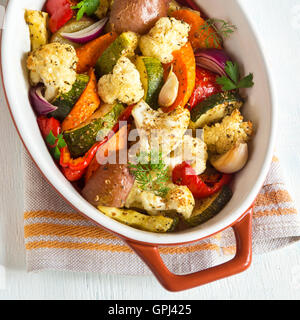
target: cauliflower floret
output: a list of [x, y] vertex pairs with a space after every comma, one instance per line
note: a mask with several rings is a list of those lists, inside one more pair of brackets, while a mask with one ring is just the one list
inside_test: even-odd
[[149, 107], [147, 103], [142, 100], [134, 107], [132, 112], [135, 122], [136, 128], [138, 129], [140, 138], [140, 145], [141, 151], [149, 152], [151, 150], [156, 150], [162, 152], [163, 157], [175, 150], [182, 141], [184, 135], [188, 127], [190, 119], [190, 112], [182, 107], [178, 107], [173, 111], [169, 113], [165, 113], [160, 109], [156, 111]]
[[45, 98], [49, 101], [55, 98], [58, 93], [65, 93], [71, 90], [72, 86], [76, 80], [76, 69], [78, 60], [75, 49], [71, 45], [56, 43], [49, 43], [31, 52], [28, 57], [27, 62], [27, 66], [30, 72], [30, 77], [31, 81], [35, 86], [42, 81], [46, 87]]
[[147, 211], [148, 214], [153, 215], [159, 215], [165, 212], [176, 212], [182, 215], [186, 218], [189, 218], [191, 215], [195, 206], [195, 201], [193, 196], [191, 192], [187, 187], [183, 186], [177, 186], [170, 182], [168, 185], [169, 191], [165, 198], [161, 197], [150, 191], [145, 191], [141, 190], [136, 182], [135, 183], [126, 201], [125, 206], [127, 208], [135, 208]]
[[195, 171], [197, 175], [202, 174], [206, 169], [206, 165], [208, 157], [207, 148], [206, 144], [202, 140], [198, 138], [194, 138], [188, 135], [185, 135], [180, 146], [172, 153], [167, 161], [169, 164], [171, 170], [175, 168], [175, 167], [183, 162], [188, 162]]
[[218, 123], [211, 127], [207, 126], [204, 127], [203, 136], [204, 141], [207, 145], [209, 151], [214, 154], [224, 154], [239, 144], [248, 142], [253, 134], [253, 126], [252, 122], [243, 122], [243, 117], [239, 111], [240, 110], [234, 110], [230, 116], [225, 117], [221, 123]]
[[178, 50], [188, 42], [188, 38], [190, 29], [190, 25], [182, 21], [172, 18], [162, 17], [164, 18], [159, 19], [155, 25], [150, 31], [147, 35], [141, 37], [139, 45], [143, 55], [148, 56], [154, 57], [160, 60], [164, 64], [172, 62], [173, 58], [172, 52]]
[[179, 186], [172, 184], [170, 190], [167, 195], [166, 199], [167, 209], [165, 210], [171, 211], [175, 211], [177, 212], [187, 219], [192, 215], [193, 210], [195, 206], [195, 200], [191, 191], [185, 186]]
[[105, 75], [99, 80], [98, 85], [98, 92], [102, 100], [106, 103], [112, 104], [117, 100], [123, 103], [128, 104], [132, 104], [136, 103], [142, 99], [144, 95], [144, 90], [141, 82], [140, 75], [134, 64], [126, 57], [121, 57], [118, 61], [113, 70], [112, 74]]

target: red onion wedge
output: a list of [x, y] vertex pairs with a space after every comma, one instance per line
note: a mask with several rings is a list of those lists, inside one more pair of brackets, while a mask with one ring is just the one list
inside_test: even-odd
[[100, 36], [105, 26], [108, 21], [108, 18], [104, 18], [88, 27], [79, 31], [71, 33], [61, 33], [61, 36], [71, 41], [76, 43], [83, 44], [93, 40]]
[[228, 55], [224, 50], [214, 49], [201, 49], [195, 52], [196, 64], [198, 66], [204, 68], [208, 70], [216, 73], [222, 76], [226, 76], [225, 68], [226, 64], [227, 61], [231, 61], [231, 59]]
[[36, 87], [32, 87], [29, 92], [29, 96], [31, 104], [35, 111], [36, 111], [38, 115], [46, 115], [52, 112], [57, 110], [58, 108], [47, 101], [44, 97], [42, 93], [42, 86], [38, 86]]

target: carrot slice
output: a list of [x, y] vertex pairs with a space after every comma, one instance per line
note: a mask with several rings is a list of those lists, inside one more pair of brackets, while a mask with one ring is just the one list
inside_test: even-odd
[[[101, 166], [98, 161], [99, 157], [106, 157], [110, 154], [109, 153], [118, 151], [126, 148], [127, 144], [127, 134], [130, 128], [130, 126], [123, 126], [110, 140], [99, 149], [96, 155], [91, 162], [87, 170], [85, 177], [85, 183], [88, 183], [87, 182], [91, 177], [98, 169]], [[99, 152], [101, 152], [101, 154], [98, 153]]]
[[97, 61], [102, 54], [110, 45], [117, 37], [117, 33], [111, 32], [100, 37], [84, 45], [76, 50], [76, 53], [79, 60], [77, 64], [77, 73], [82, 73], [87, 72], [90, 68], [94, 67]]
[[181, 9], [173, 12], [172, 16], [177, 19], [183, 21], [187, 23], [191, 26], [191, 30], [189, 34], [189, 41], [191, 42], [193, 49], [206, 48], [214, 48], [221, 49], [221, 44], [220, 46], [221, 41], [218, 41], [218, 45], [214, 40], [214, 38], [218, 37], [215, 30], [211, 26], [206, 30], [201, 30], [201, 27], [205, 25], [205, 20], [197, 13], [187, 9]]
[[163, 108], [165, 112], [170, 112], [176, 108], [176, 107], [180, 106], [184, 107], [189, 100], [191, 96], [195, 86], [196, 72], [196, 64], [193, 49], [189, 42], [183, 47], [177, 51], [173, 52], [174, 59], [173, 62], [173, 71], [176, 75], [178, 79], [179, 83], [179, 88], [178, 95], [173, 105], [167, 108]]
[[86, 88], [77, 102], [69, 114], [65, 119], [62, 124], [62, 130], [67, 131], [75, 128], [88, 119], [95, 111], [99, 107], [100, 103], [100, 99], [97, 92], [97, 82], [95, 74], [93, 69], [90, 69], [89, 74], [90, 78]]

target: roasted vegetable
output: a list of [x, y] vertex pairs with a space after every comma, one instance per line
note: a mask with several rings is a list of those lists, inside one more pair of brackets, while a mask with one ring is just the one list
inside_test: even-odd
[[65, 142], [61, 133], [61, 126], [59, 121], [52, 117], [50, 118], [45, 117], [47, 116], [39, 116], [37, 119], [38, 124], [43, 137], [53, 158], [57, 161], [60, 159], [61, 149], [65, 147]]
[[149, 216], [132, 210], [128, 210], [99, 206], [98, 208], [101, 212], [110, 217], [124, 224], [128, 225], [132, 227], [146, 231], [160, 233], [170, 232], [174, 230], [178, 222], [178, 218], [171, 218], [160, 215], [161, 216]]
[[241, 143], [226, 153], [222, 155], [214, 157], [211, 157], [210, 161], [214, 168], [218, 170], [219, 172], [228, 173], [230, 174], [235, 173], [239, 171], [246, 165], [248, 158], [248, 145], [245, 143]]
[[97, 82], [95, 74], [93, 69], [90, 69], [89, 74], [89, 81], [87, 85], [79, 99], [74, 106], [71, 111], [62, 123], [62, 127], [63, 131], [70, 130], [77, 127], [89, 118], [96, 111], [100, 104], [100, 99], [97, 93]]
[[[140, 139], [140, 145], [144, 151], [149, 148], [149, 150], [157, 150], [157, 147], [162, 152], [164, 157], [176, 149], [182, 142], [183, 137], [188, 127], [190, 120], [190, 114], [188, 110], [181, 107], [179, 107], [169, 113], [165, 113], [160, 109], [156, 111], [152, 109], [142, 100], [133, 108], [132, 114], [134, 118], [136, 127], [141, 132]], [[153, 134], [155, 131], [160, 133], [157, 135]]]
[[99, 77], [108, 74], [112, 72], [114, 67], [117, 63], [120, 58], [126, 56], [133, 56], [138, 44], [138, 37], [136, 33], [130, 32], [125, 32], [120, 35], [103, 53], [96, 63], [96, 71]]
[[226, 205], [230, 200], [232, 196], [232, 192], [229, 186], [225, 185], [219, 192], [213, 195], [208, 198], [200, 200], [197, 200], [195, 209], [191, 217], [185, 220], [189, 225], [194, 226], [204, 223], [212, 218], [220, 212]]
[[206, 48], [216, 48], [221, 49], [221, 40], [216, 32], [212, 26], [206, 25], [206, 21], [200, 16], [200, 13], [189, 9], [182, 9], [173, 12], [172, 16], [179, 20], [183, 21], [189, 24], [191, 28], [189, 35], [189, 41], [191, 42], [193, 49]]
[[84, 29], [92, 25], [92, 24], [96, 22], [92, 19], [85, 17], [78, 21], [76, 19], [72, 19], [68, 22], [65, 25], [52, 35], [50, 42], [58, 42], [64, 44], [69, 44], [76, 48], [80, 46], [80, 45], [65, 38], [60, 34], [65, 33], [70, 33], [79, 31]]
[[107, 157], [108, 157], [113, 153], [126, 148], [127, 146], [127, 142], [128, 130], [127, 126], [123, 126], [120, 130], [113, 135], [107, 142], [98, 149], [97, 154], [93, 159], [88, 167], [85, 177], [86, 184], [87, 182], [92, 176], [96, 170], [97, 170]]
[[126, 57], [121, 57], [118, 61], [116, 65], [114, 66], [111, 74], [107, 74], [101, 77], [98, 83], [98, 92], [100, 97], [103, 102], [112, 104], [116, 101], [129, 105], [137, 103], [142, 99], [144, 95], [144, 91], [140, 77], [140, 75], [134, 64]]
[[188, 41], [188, 37], [190, 26], [186, 23], [180, 21], [173, 18], [164, 17], [159, 19], [149, 33], [141, 37], [139, 44], [140, 49], [143, 55], [157, 58], [164, 64], [171, 63], [173, 60], [173, 52], [181, 49]]
[[205, 125], [203, 132], [203, 141], [207, 144], [208, 150], [213, 154], [217, 154], [221, 155], [224, 154], [239, 144], [249, 142], [254, 133], [253, 124], [251, 121], [245, 122], [240, 112], [236, 108], [230, 116], [225, 117], [221, 123], [218, 123], [210, 127]]
[[225, 92], [213, 95], [209, 97], [205, 100], [201, 102], [195, 107], [191, 111], [191, 120], [190, 127], [194, 129], [198, 128], [202, 128], [206, 125], [210, 125], [220, 121], [224, 118], [232, 113], [236, 109], [240, 109], [243, 104], [243, 100], [237, 92]]
[[108, 11], [110, 8], [111, 2], [114, 0], [100, 0], [100, 3], [98, 8], [96, 12], [95, 13], [96, 16], [100, 19], [101, 19], [107, 16]]
[[59, 120], [62, 121], [65, 119], [72, 109], [75, 104], [78, 100], [85, 89], [89, 81], [89, 77], [87, 75], [83, 74], [79, 74], [76, 81], [73, 85], [71, 90], [67, 93], [61, 94], [51, 103], [59, 108], [58, 109], [50, 114], [50, 115]]
[[40, 11], [30, 10], [26, 10], [25, 13], [25, 20], [29, 27], [31, 44], [31, 50], [34, 50], [48, 43], [48, 41], [49, 33], [47, 28], [48, 18], [48, 13]]
[[179, 83], [178, 79], [176, 75], [173, 71], [171, 71], [161, 90], [159, 95], [158, 102], [159, 106], [162, 107], [167, 108], [174, 104], [175, 101], [178, 95], [179, 87]]
[[71, 45], [56, 43], [48, 43], [29, 53], [27, 60], [27, 67], [30, 72], [30, 79], [32, 84], [36, 85], [43, 82], [45, 86], [45, 95], [46, 100], [51, 101], [59, 94], [69, 92], [76, 80], [76, 67], [78, 59], [75, 50]]
[[53, 34], [57, 31], [69, 21], [73, 16], [73, 11], [71, 8], [72, 4], [73, 4], [72, 0], [47, 0], [45, 7], [46, 11], [48, 12], [50, 16], [49, 25], [49, 29], [50, 29]]
[[161, 63], [158, 59], [150, 57], [141, 57], [141, 56], [136, 59], [136, 66], [140, 74], [141, 79], [145, 93], [144, 97], [144, 101], [153, 109], [158, 109], [158, 97], [163, 84], [163, 80], [164, 70]]
[[119, 104], [113, 105], [101, 105], [100, 109], [94, 113], [91, 117], [80, 126], [72, 130], [64, 132], [64, 137], [67, 144], [70, 152], [73, 158], [79, 157], [83, 155], [94, 145], [97, 140], [100, 141], [106, 136], [116, 123], [122, 111], [124, 110], [123, 105]]
[[181, 163], [183, 164], [178, 165], [173, 169], [172, 173], [172, 177], [173, 183], [179, 185], [183, 186], [187, 186], [188, 188], [196, 199], [201, 199], [206, 198], [216, 193], [225, 185], [229, 184], [232, 178], [232, 175], [222, 174], [218, 175], [218, 179], [215, 179], [215, 181], [208, 184], [202, 176], [198, 176], [193, 168], [186, 162]]
[[169, 0], [134, 0], [136, 1], [128, 0], [114, 0], [111, 9], [110, 19], [110, 23], [113, 29], [118, 33], [120, 33], [128, 31], [132, 31], [140, 34], [144, 34], [148, 32], [153, 26], [158, 19], [167, 15], [168, 10]]
[[[195, 87], [192, 94], [188, 104], [189, 108], [189, 110], [191, 110], [204, 100], [211, 96], [212, 95], [222, 92], [221, 86], [217, 84], [216, 80], [218, 75], [204, 68], [196, 66], [196, 75]], [[196, 65], [197, 65], [197, 59], [196, 61]], [[218, 49], [214, 49], [212, 50], [216, 50]]]
[[116, 40], [117, 36], [117, 34], [113, 32], [104, 35], [84, 45], [77, 49], [76, 48], [76, 53], [78, 58], [77, 71], [79, 73], [87, 72], [90, 68], [94, 67], [98, 60], [106, 49]]
[[178, 106], [185, 107], [191, 96], [195, 86], [196, 72], [196, 66], [194, 53], [190, 43], [188, 43], [179, 50], [173, 53], [174, 58], [173, 65], [173, 71], [177, 77], [179, 84], [179, 89], [177, 97], [173, 105], [169, 107], [164, 109], [165, 112], [169, 112], [177, 108]]
[[92, 204], [96, 206], [100, 205], [104, 206], [113, 207], [117, 207], [119, 208], [124, 207], [126, 199], [133, 185], [134, 181], [134, 177], [130, 174], [129, 170], [126, 165], [116, 164], [107, 164], [99, 167], [99, 168], [88, 181], [82, 191], [83, 197]]

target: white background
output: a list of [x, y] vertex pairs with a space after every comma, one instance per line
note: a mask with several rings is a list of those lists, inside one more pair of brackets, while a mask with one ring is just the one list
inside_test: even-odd
[[[5, 299], [135, 299], [244, 299], [300, 299], [300, 244], [296, 244], [284, 249], [261, 256], [254, 256], [251, 268], [244, 273], [215, 283], [181, 293], [170, 293], [161, 288], [154, 277], [130, 277], [81, 273], [46, 272], [35, 274], [26, 273], [23, 233], [23, 219], [22, 204], [23, 198], [22, 181], [21, 144], [9, 115], [1, 87], [0, 92], [0, 244], [0, 298]], [[271, 74], [274, 80], [280, 119], [278, 137], [277, 152], [286, 175], [288, 187], [300, 209], [300, 190], [299, 186], [300, 176], [300, 69], [300, 0], [238, 0], [246, 11], [260, 40]], [[7, 0], [0, 0], [0, 4], [5, 4]]]

